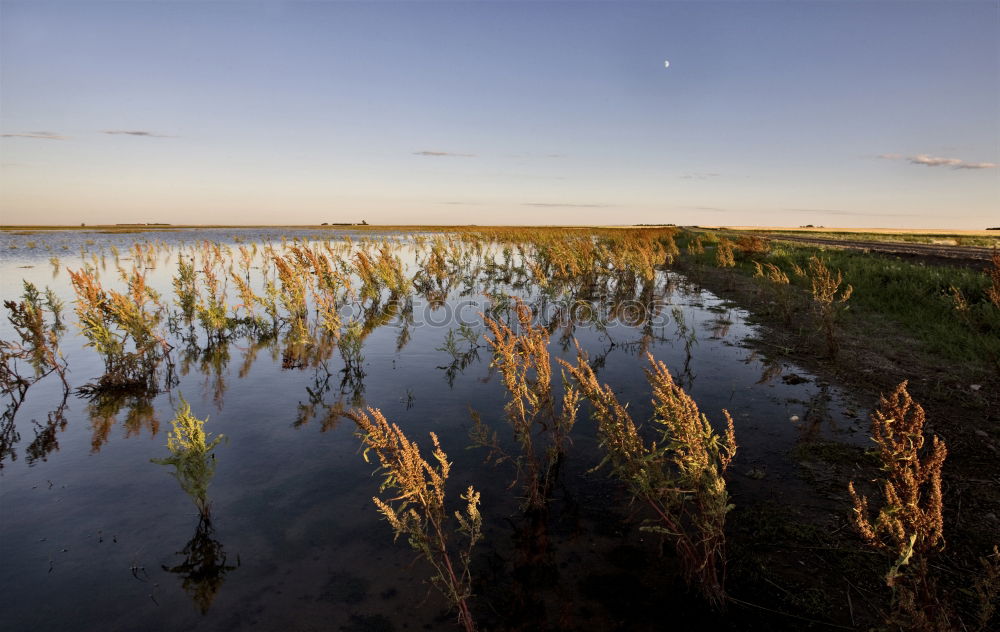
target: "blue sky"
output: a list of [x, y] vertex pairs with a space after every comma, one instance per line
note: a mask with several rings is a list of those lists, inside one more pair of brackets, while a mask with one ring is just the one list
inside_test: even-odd
[[367, 220], [372, 223], [566, 224], [645, 223], [979, 228], [1000, 223], [1000, 4], [993, 2], [711, 2], [591, 3], [89, 2], [3, 2], [0, 11], [0, 218], [5, 223], [153, 222], [192, 223], [311, 223]]

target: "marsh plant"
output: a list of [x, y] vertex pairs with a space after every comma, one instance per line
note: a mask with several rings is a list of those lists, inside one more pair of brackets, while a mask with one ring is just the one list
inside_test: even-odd
[[910, 397], [905, 380], [887, 397], [883, 396], [871, 417], [872, 439], [876, 443], [885, 478], [880, 479], [881, 501], [873, 518], [869, 499], [856, 491], [853, 481], [848, 485], [853, 504], [853, 522], [858, 532], [869, 545], [893, 554], [895, 560], [885, 577], [887, 585], [893, 589], [896, 614], [917, 630], [950, 629], [947, 613], [939, 602], [929, 568], [930, 555], [943, 547], [943, 505], [941, 472], [947, 455], [946, 444], [935, 435], [928, 446], [923, 427], [926, 419], [924, 409]]
[[716, 266], [723, 268], [736, 266], [735, 261], [733, 247], [733, 242], [723, 237], [719, 239], [716, 247], [715, 256]]
[[754, 278], [759, 279], [765, 282], [765, 287], [772, 291], [776, 302], [786, 322], [791, 320], [793, 299], [789, 276], [776, 264], [769, 262], [763, 262], [753, 261], [755, 267]]
[[995, 307], [1000, 308], [1000, 252], [995, 247], [991, 256], [991, 266], [987, 271], [991, 284], [987, 289], [987, 295]]
[[[0, 365], [0, 384], [5, 395], [20, 403], [30, 386], [52, 373], [56, 373], [67, 389], [66, 372], [66, 363], [59, 350], [59, 338], [62, 330], [61, 317], [62, 303], [46, 288], [45, 299], [33, 283], [23, 281], [24, 292], [20, 301], [4, 300], [8, 320], [18, 339], [0, 341], [0, 353], [3, 361]], [[18, 368], [18, 361], [27, 363], [31, 368], [30, 373]], [[52, 315], [52, 322], [48, 323], [46, 319], [46, 311]]]
[[82, 392], [92, 395], [112, 391], [138, 391], [155, 392], [158, 388], [157, 368], [163, 363], [172, 368], [170, 353], [172, 347], [160, 333], [160, 325], [164, 310], [157, 293], [146, 284], [145, 272], [135, 268], [125, 275], [128, 290], [124, 293], [103, 288], [93, 268], [68, 272], [77, 297], [76, 310], [82, 332], [88, 340], [88, 345], [96, 349], [104, 363], [104, 373], [96, 382], [81, 388]]
[[809, 259], [808, 274], [811, 286], [811, 295], [821, 330], [825, 337], [830, 356], [835, 356], [840, 348], [836, 337], [835, 326], [838, 315], [853, 293], [853, 287], [849, 284], [843, 287], [843, 274], [839, 271], [834, 274], [819, 257], [814, 256]]
[[627, 485], [634, 499], [648, 506], [657, 517], [645, 529], [673, 540], [685, 581], [694, 588], [715, 608], [723, 609], [726, 603], [725, 580], [726, 555], [724, 530], [726, 515], [731, 509], [724, 475], [737, 449], [733, 422], [727, 410], [722, 410], [727, 423], [724, 436], [717, 434], [695, 403], [673, 379], [667, 367], [647, 353], [651, 367], [645, 373], [652, 390], [656, 440], [646, 442], [625, 406], [620, 403], [609, 385], [600, 384], [584, 352], [578, 348], [576, 366], [563, 362], [583, 394], [592, 404], [602, 447], [607, 454], [598, 468], [608, 464], [614, 476]]
[[216, 461], [214, 450], [224, 439], [223, 434], [213, 438], [203, 430], [207, 420], [200, 420], [193, 415], [189, 404], [181, 396], [180, 404], [172, 421], [167, 443], [170, 454], [167, 458], [152, 460], [155, 464], [173, 466], [172, 474], [178, 481], [183, 491], [192, 499], [199, 513], [199, 521], [195, 534], [178, 554], [184, 557], [183, 562], [174, 566], [162, 565], [163, 570], [180, 575], [183, 589], [189, 594], [202, 614], [207, 612], [227, 573], [239, 567], [227, 564], [227, 556], [221, 543], [213, 538], [214, 534], [208, 488], [215, 473]]
[[[0, 469], [6, 458], [16, 459], [14, 445], [21, 439], [13, 421], [31, 386], [53, 373], [58, 374], [63, 386], [63, 398], [55, 411], [49, 414], [49, 422], [42, 434], [44, 445], [53, 445], [55, 428], [65, 428], [65, 420], [63, 414], [69, 393], [69, 385], [66, 378], [67, 365], [59, 349], [59, 339], [63, 328], [60, 321], [61, 304], [47, 288], [44, 300], [36, 286], [24, 280], [24, 292], [21, 301], [4, 300], [8, 320], [18, 339], [0, 340], [0, 389], [7, 401], [0, 417]], [[52, 323], [47, 322], [46, 311], [52, 314]], [[29, 447], [29, 459], [33, 451]], [[21, 364], [26, 364], [28, 368], [22, 368]]]
[[694, 237], [693, 239], [689, 240], [687, 244], [686, 249], [687, 254], [692, 256], [694, 255], [705, 254], [705, 249], [701, 237]]
[[550, 334], [544, 327], [532, 324], [533, 316], [531, 309], [518, 298], [514, 298], [519, 333], [503, 322], [486, 317], [485, 322], [492, 336], [487, 342], [493, 352], [492, 367], [497, 368], [510, 397], [504, 410], [520, 449], [518, 455], [508, 456], [500, 447], [497, 435], [485, 427], [478, 414], [473, 414], [474, 426], [471, 436], [476, 445], [489, 448], [497, 461], [513, 460], [517, 468], [517, 480], [522, 483], [525, 508], [540, 509], [547, 502], [560, 462], [570, 440], [569, 436], [575, 422], [580, 397], [576, 388], [566, 383], [561, 406], [557, 412], [552, 386], [552, 365], [548, 349]]
[[389, 423], [378, 408], [350, 410], [347, 415], [358, 427], [357, 435], [364, 446], [363, 455], [367, 463], [371, 451], [376, 454], [383, 477], [379, 492], [392, 491], [388, 499], [373, 497], [373, 501], [395, 532], [395, 537], [406, 536], [412, 548], [431, 564], [435, 571], [432, 582], [457, 610], [459, 623], [469, 632], [476, 629], [469, 605], [472, 594], [469, 566], [473, 549], [481, 538], [482, 519], [479, 510], [480, 495], [471, 485], [461, 497], [466, 503], [464, 511], [454, 511], [454, 517], [458, 525], [455, 531], [465, 539], [465, 545], [455, 548], [449, 541], [452, 534], [445, 505], [445, 490], [451, 466], [435, 434], [431, 432], [433, 464], [424, 459], [417, 444], [409, 440], [398, 425]]
[[154, 463], [174, 467], [173, 475], [178, 481], [182, 489], [193, 501], [201, 516], [206, 517], [210, 515], [210, 502], [207, 494], [209, 485], [215, 473], [216, 462], [214, 450], [223, 439], [223, 434], [212, 438], [205, 432], [204, 427], [207, 420], [201, 420], [193, 416], [190, 405], [181, 397], [175, 418], [171, 422], [171, 430], [168, 435], [167, 446], [171, 456], [161, 459], [153, 459]]

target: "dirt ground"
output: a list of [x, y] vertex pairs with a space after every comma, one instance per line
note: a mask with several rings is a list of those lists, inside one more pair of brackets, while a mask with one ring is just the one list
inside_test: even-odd
[[[980, 571], [979, 560], [1000, 542], [1000, 405], [1000, 374], [972, 383], [963, 367], [936, 362], [917, 352], [918, 344], [893, 323], [860, 318], [841, 325], [839, 335], [841, 349], [836, 358], [830, 358], [815, 327], [790, 326], [779, 316], [770, 314], [758, 283], [752, 278], [714, 267], [687, 265], [682, 260], [679, 265], [695, 282], [749, 310], [760, 327], [759, 337], [751, 343], [769, 356], [787, 359], [850, 393], [861, 406], [874, 409], [881, 394], [890, 392], [900, 382], [908, 379], [911, 396], [925, 408], [928, 421], [924, 431], [945, 439], [949, 454], [944, 468], [945, 536], [948, 545], [932, 561], [939, 570], [943, 592], [959, 612], [970, 612], [976, 607], [968, 597], [967, 588]], [[812, 510], [811, 515], [795, 516], [793, 508], [779, 507], [776, 516], [762, 516], [763, 522], [778, 520], [785, 525], [772, 533], [790, 551], [799, 551], [813, 539], [813, 546], [827, 551], [812, 551], [812, 562], [820, 566], [812, 577], [805, 577], [796, 594], [815, 593], [812, 601], [829, 604], [829, 611], [817, 610], [815, 617], [843, 622], [844, 587], [829, 588], [830, 575], [849, 584], [847, 591], [856, 599], [851, 607], [877, 619], [889, 603], [887, 588], [879, 585], [878, 568], [886, 561], [866, 550], [849, 525], [848, 481], [878, 478], [878, 465], [867, 455], [844, 446], [819, 444], [805, 447], [809, 455], [788, 455], [807, 465], [802, 474], [814, 487], [816, 495], [828, 497], [827, 510]], [[788, 531], [787, 520], [830, 525], [813, 536]], [[796, 606], [795, 600], [771, 593], [783, 611]], [[798, 323], [808, 323], [811, 317], [805, 304], [795, 318]], [[851, 627], [862, 624], [862, 614], [851, 612]], [[924, 255], [929, 264], [937, 255]]]

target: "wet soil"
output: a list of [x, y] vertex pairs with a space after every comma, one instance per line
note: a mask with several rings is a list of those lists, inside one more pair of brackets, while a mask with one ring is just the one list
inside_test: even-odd
[[[865, 410], [876, 407], [880, 394], [890, 392], [900, 381], [909, 380], [908, 391], [927, 411], [926, 431], [945, 440], [949, 452], [944, 471], [945, 527], [946, 549], [935, 558], [944, 594], [955, 601], [955, 608], [968, 612], [976, 606], [963, 592], [979, 571], [979, 559], [1000, 541], [1000, 394], [1000, 375], [985, 376], [963, 365], [953, 365], [921, 353], [919, 342], [906, 334], [902, 328], [875, 315], [856, 312], [838, 326], [839, 353], [830, 357], [813, 321], [805, 295], [790, 319], [772, 309], [756, 280], [731, 270], [679, 263], [688, 276], [717, 295], [732, 300], [750, 312], [749, 322], [759, 325], [758, 334], [747, 343], [774, 357], [783, 358], [850, 393]], [[833, 574], [844, 571], [842, 580], [848, 591], [855, 589], [850, 607], [858, 609], [858, 596], [865, 596], [870, 613], [884, 610], [888, 603], [886, 588], [872, 574], [885, 573], [885, 558], [864, 549], [848, 525], [847, 482], [871, 480], [880, 474], [872, 455], [834, 440], [804, 443], [795, 456], [818, 497], [826, 497], [828, 504], [811, 512], [814, 521], [825, 513], [835, 531], [817, 542], [807, 558], [825, 557], [830, 562], [830, 551], [842, 550]], [[815, 591], [834, 609], [847, 607], [844, 587], [830, 586], [827, 572], [803, 578], [807, 591]], [[775, 547], [798, 547], [796, 535], [783, 532], [780, 525], [774, 533]], [[932, 247], [913, 250], [941, 251], [954, 249]], [[739, 532], [747, 520], [733, 521]], [[790, 510], [784, 506], [777, 508], [779, 515]]]

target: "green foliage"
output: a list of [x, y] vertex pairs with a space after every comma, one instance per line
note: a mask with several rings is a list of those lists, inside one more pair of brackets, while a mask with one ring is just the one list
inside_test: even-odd
[[176, 296], [176, 303], [180, 308], [186, 322], [190, 323], [194, 317], [199, 298], [198, 296], [195, 266], [193, 261], [186, 261], [182, 254], [178, 259], [178, 275], [172, 280]]
[[205, 420], [200, 420], [192, 415], [190, 406], [182, 397], [175, 418], [171, 421], [172, 429], [168, 435], [167, 447], [171, 454], [167, 458], [151, 460], [156, 464], [174, 466], [173, 474], [186, 494], [190, 496], [201, 514], [207, 516], [210, 508], [207, 491], [215, 472], [215, 463], [214, 449], [224, 439], [223, 434], [211, 439], [204, 429]]

